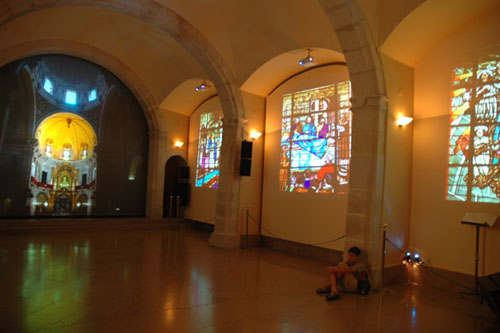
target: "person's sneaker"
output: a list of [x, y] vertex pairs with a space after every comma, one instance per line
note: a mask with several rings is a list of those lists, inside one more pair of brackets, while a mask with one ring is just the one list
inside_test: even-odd
[[325, 294], [330, 293], [331, 289], [331, 287], [325, 287], [321, 288], [318, 288], [316, 291], [317, 294]]
[[333, 294], [332, 296], [332, 294], [328, 294], [326, 297], [327, 302], [328, 301], [331, 301], [336, 300], [340, 298], [340, 295], [337, 293]]

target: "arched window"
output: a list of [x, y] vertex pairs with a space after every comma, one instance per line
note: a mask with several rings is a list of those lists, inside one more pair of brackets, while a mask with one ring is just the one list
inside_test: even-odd
[[75, 105], [77, 104], [77, 94], [76, 92], [71, 90], [67, 90], [66, 92], [65, 101], [66, 104]]
[[49, 137], [46, 141], [45, 147], [45, 151], [44, 151], [46, 156], [51, 157], [52, 157], [53, 147], [53, 140], [50, 138]]
[[97, 91], [96, 89], [92, 89], [89, 93], [88, 97], [88, 101], [91, 102], [97, 99]]
[[47, 78], [45, 78], [43, 88], [46, 92], [52, 94], [53, 92], [53, 85], [51, 81]]
[[500, 171], [499, 167], [500, 153], [500, 113], [498, 109], [500, 94], [500, 55], [489, 51], [487, 56], [471, 58], [463, 65], [454, 69], [454, 80], [452, 85], [450, 127], [448, 157], [447, 200], [496, 203], [500, 202]]
[[71, 155], [71, 145], [67, 143], [63, 145], [63, 149], [62, 156], [63, 160], [70, 160], [72, 156]]

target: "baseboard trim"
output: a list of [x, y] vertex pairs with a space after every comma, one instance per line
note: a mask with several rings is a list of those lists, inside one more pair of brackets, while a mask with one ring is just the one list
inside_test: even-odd
[[212, 224], [206, 223], [207, 222], [202, 222], [190, 219], [184, 219], [184, 221], [188, 224], [190, 224], [193, 228], [207, 232], [214, 232], [215, 228], [216, 227]]
[[343, 260], [343, 251], [328, 249], [310, 245], [303, 244], [291, 241], [264, 236], [260, 236], [260, 246], [266, 248], [287, 253], [293, 255], [304, 258], [316, 260], [335, 265]]

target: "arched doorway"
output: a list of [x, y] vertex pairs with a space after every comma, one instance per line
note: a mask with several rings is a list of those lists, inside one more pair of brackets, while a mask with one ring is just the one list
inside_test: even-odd
[[[172, 156], [167, 161], [165, 167], [164, 187], [163, 212], [163, 217], [173, 217], [177, 216], [177, 203], [181, 208], [187, 205], [189, 194], [189, 169], [185, 160], [179, 156]], [[179, 216], [182, 216], [183, 209], [179, 209]]]

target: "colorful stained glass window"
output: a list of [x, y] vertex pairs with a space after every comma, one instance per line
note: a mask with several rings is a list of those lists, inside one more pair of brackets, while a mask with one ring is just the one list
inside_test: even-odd
[[351, 93], [350, 82], [347, 81], [331, 85], [283, 95], [280, 171], [279, 179], [281, 191], [292, 192], [325, 193], [345, 193], [347, 189], [351, 151], [351, 124], [350, 99]]
[[470, 59], [460, 67], [454, 68], [451, 98], [450, 130], [448, 155], [447, 200], [492, 203], [500, 203], [500, 114], [499, 110], [500, 88], [500, 55], [492, 53], [477, 59]]
[[196, 175], [196, 187], [218, 188], [219, 170], [219, 160], [223, 129], [222, 128], [222, 111], [219, 110], [214, 112], [208, 112], [200, 114], [200, 125], [197, 162]]

